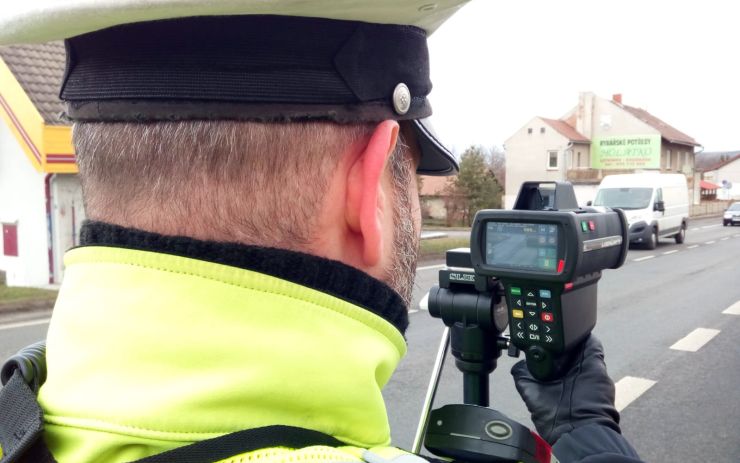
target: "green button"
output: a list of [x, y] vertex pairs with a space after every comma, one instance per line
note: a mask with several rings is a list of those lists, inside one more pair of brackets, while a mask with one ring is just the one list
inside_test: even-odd
[[520, 296], [521, 294], [521, 288], [517, 287], [511, 287], [511, 295]]
[[583, 232], [587, 232], [588, 230], [588, 223], [584, 221], [581, 222], [581, 227]]

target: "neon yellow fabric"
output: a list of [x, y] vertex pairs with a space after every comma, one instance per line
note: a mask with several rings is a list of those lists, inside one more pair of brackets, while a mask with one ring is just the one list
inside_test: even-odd
[[262, 461], [272, 463], [285, 463], [308, 462], [362, 462], [362, 458], [355, 456], [363, 449], [357, 449], [360, 451], [348, 451], [347, 448], [337, 448], [322, 446], [314, 446], [301, 449], [274, 448], [264, 449], [235, 456], [218, 461], [217, 463], [235, 463], [258, 462]]
[[366, 448], [390, 443], [390, 433], [381, 391], [406, 350], [404, 339], [392, 325], [376, 315], [333, 296], [263, 274], [192, 259], [156, 253], [104, 247], [87, 247], [70, 250], [65, 257], [65, 277], [51, 322], [47, 342], [48, 378], [39, 395], [45, 413], [47, 442], [59, 463], [103, 461], [114, 463], [134, 460], [179, 446], [239, 430], [275, 424], [298, 426], [330, 434], [349, 444]]
[[[392, 447], [376, 447], [367, 449], [349, 446], [337, 447], [313, 446], [300, 449], [274, 448], [263, 449], [234, 456], [219, 461], [216, 463], [240, 463], [264, 461], [271, 463], [321, 462], [365, 462], [368, 451], [389, 463], [395, 458], [413, 455], [400, 449]], [[424, 459], [419, 457], [414, 460], [419, 463], [427, 463]]]

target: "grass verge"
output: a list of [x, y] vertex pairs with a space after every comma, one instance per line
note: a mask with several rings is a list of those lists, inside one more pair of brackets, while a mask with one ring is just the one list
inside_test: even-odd
[[14, 303], [33, 300], [44, 301], [53, 301], [57, 296], [58, 291], [44, 289], [20, 287], [8, 287], [3, 284], [0, 287], [0, 306], [4, 303]]
[[452, 237], [450, 238], [441, 238], [421, 240], [420, 247], [420, 251], [419, 260], [429, 260], [441, 258], [444, 258], [446, 250], [462, 247], [469, 247], [469, 237]]

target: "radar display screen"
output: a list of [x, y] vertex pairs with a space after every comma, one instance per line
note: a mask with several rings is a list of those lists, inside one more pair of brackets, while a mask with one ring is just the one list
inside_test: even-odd
[[558, 226], [553, 224], [518, 223], [509, 222], [491, 221], [486, 223], [485, 256], [485, 264], [519, 270], [531, 270], [543, 272], [557, 273], [563, 270], [558, 251]]

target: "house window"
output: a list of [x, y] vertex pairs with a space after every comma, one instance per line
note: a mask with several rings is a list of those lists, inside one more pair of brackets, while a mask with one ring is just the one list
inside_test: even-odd
[[548, 169], [557, 169], [558, 167], [558, 152], [556, 151], [548, 151]]
[[532, 134], [533, 133], [533, 129], [532, 128], [528, 128], [527, 130], [528, 134]]
[[670, 170], [672, 168], [671, 155], [671, 149], [667, 150], [666, 161], [666, 170]]
[[545, 127], [541, 127], [540, 129], [540, 133], [543, 134], [545, 133]]
[[18, 256], [17, 224], [2, 224], [3, 240], [3, 254], [6, 256]]
[[581, 151], [577, 152], [577, 167], [581, 167]]

